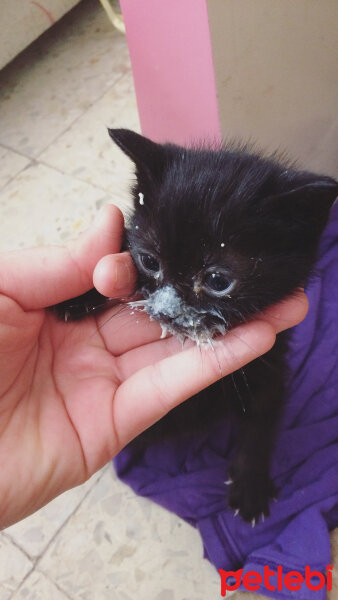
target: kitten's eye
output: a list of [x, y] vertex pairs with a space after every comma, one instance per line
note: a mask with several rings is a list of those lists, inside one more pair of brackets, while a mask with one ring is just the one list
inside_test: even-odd
[[227, 295], [232, 291], [235, 286], [236, 282], [230, 275], [225, 272], [219, 271], [214, 271], [207, 273], [204, 279], [204, 287], [206, 292], [210, 295], [221, 297]]
[[160, 272], [160, 265], [156, 258], [149, 254], [140, 254], [139, 256], [139, 260], [145, 272], [150, 274], [154, 276]]

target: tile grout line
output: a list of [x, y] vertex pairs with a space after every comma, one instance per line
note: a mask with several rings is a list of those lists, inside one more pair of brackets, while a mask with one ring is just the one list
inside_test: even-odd
[[96, 485], [96, 484], [100, 482], [106, 471], [109, 464], [111, 467], [111, 461], [101, 469], [103, 470], [100, 475], [97, 479], [94, 484], [86, 493], [81, 500], [76, 506], [73, 511], [69, 516], [54, 534], [46, 546], [43, 551], [36, 559], [34, 564], [34, 568], [37, 572], [42, 574], [46, 577], [63, 593], [70, 599], [68, 600], [73, 600], [64, 589], [51, 578], [43, 569], [39, 568], [39, 564], [52, 543], [63, 529], [66, 527], [70, 520], [77, 511]]
[[38, 161], [39, 157], [52, 145], [63, 135], [69, 131], [71, 127], [89, 111], [93, 108], [97, 102], [101, 100], [104, 96], [107, 93], [126, 76], [129, 75], [129, 71], [119, 75], [116, 79], [112, 85], [105, 89], [103, 93], [101, 94], [84, 110], [63, 130], [59, 133], [45, 146], [38, 152], [36, 156], [30, 156], [11, 146], [1, 141], [0, 144], [4, 149], [11, 151], [20, 155], [29, 160], [34, 161]]
[[26, 580], [34, 571], [35, 570], [34, 561], [29, 555], [26, 550], [25, 550], [8, 534], [5, 530], [1, 532], [4, 537], [15, 547], [22, 553], [26, 556], [26, 558], [30, 561], [32, 565], [31, 567], [24, 577], [19, 583], [17, 587], [12, 591], [9, 597], [9, 600], [13, 600], [12, 599], [14, 595], [20, 587]]
[[47, 575], [47, 574], [40, 570], [35, 568], [35, 566], [32, 566], [32, 567], [22, 580], [17, 587], [11, 594], [8, 600], [12, 600], [14, 596], [20, 588], [25, 582], [29, 577], [31, 575], [35, 572], [36, 573], [42, 575], [50, 582], [69, 600], [74, 600], [68, 593], [67, 591], [60, 587], [58, 583], [57, 583]]
[[[21, 174], [26, 170], [31, 167], [41, 165], [58, 173], [64, 176], [85, 184], [93, 188], [103, 192], [107, 195], [111, 195], [108, 190], [98, 185], [81, 178], [75, 175], [66, 173], [59, 168], [44, 161], [34, 158], [30, 158], [30, 163], [26, 165], [21, 169], [14, 175], [10, 177], [8, 181], [2, 186], [0, 188], [0, 193], [11, 183], [15, 180], [17, 176]], [[12, 148], [8, 147], [1, 143], [0, 146], [7, 150], [14, 152]], [[27, 156], [19, 152], [16, 152], [21, 156], [27, 158]]]
[[0, 142], [0, 147], [4, 148], [5, 150], [10, 151], [19, 155], [27, 159], [27, 160], [34, 161], [34, 158], [29, 156], [25, 154], [19, 150], [14, 149], [10, 146], [3, 142]]
[[17, 591], [20, 587], [34, 571], [34, 566], [32, 566], [32, 567], [19, 584], [12, 592], [9, 598], [9, 600], [12, 600]]
[[[108, 464], [102, 468], [102, 472], [93, 485], [84, 495], [82, 499], [77, 504], [72, 512], [55, 532], [42, 551], [38, 556], [34, 558], [29, 555], [10, 535], [4, 531], [1, 532], [6, 538], [29, 559], [32, 564], [32, 567], [9, 597], [9, 600], [12, 600], [14, 595], [31, 574], [35, 571], [44, 575], [45, 576], [56, 585], [55, 581], [48, 576], [42, 569], [39, 569], [39, 563], [50, 546], [60, 532], [65, 527], [87, 497], [93, 488], [101, 479], [104, 475]], [[61, 591], [67, 595], [61, 587], [57, 586]], [[71, 600], [74, 600], [70, 597]]]
[[104, 188], [96, 184], [94, 184], [73, 174], [68, 174], [63, 171], [59, 168], [52, 165], [42, 160], [38, 160], [40, 161], [36, 161], [36, 163], [53, 170], [66, 177], [68, 177], [77, 181], [81, 183], [83, 183], [87, 185], [103, 192], [107, 195], [107, 194], [110, 195], [110, 192]]
[[68, 591], [64, 590], [61, 586], [48, 575], [42, 571], [41, 572], [38, 568], [35, 572], [44, 576], [49, 581], [69, 600], [74, 600], [74, 598], [73, 597], [69, 595]]
[[107, 88], [102, 94], [95, 99], [95, 101], [91, 102], [89, 106], [79, 115], [61, 132], [50, 142], [41, 150], [38, 153], [35, 157], [35, 159], [39, 159], [40, 156], [53, 144], [63, 135], [68, 132], [75, 123], [88, 113], [88, 111], [92, 109], [95, 104], [103, 98], [106, 93], [107, 93], [120, 81], [129, 73], [124, 73], [117, 77], [117, 78], [112, 85]]
[[2, 148], [7, 151], [15, 153], [22, 157], [28, 159], [29, 163], [20, 169], [13, 175], [9, 176], [9, 178], [0, 188], [0, 193], [5, 189], [8, 184], [12, 182], [15, 178], [30, 166], [34, 163], [34, 159], [32, 159], [26, 155], [20, 152], [15, 151], [11, 148], [2, 143], [0, 143], [0, 148]]
[[130, 74], [130, 68], [125, 72], [119, 74], [112, 84], [108, 87], [91, 102], [87, 108], [86, 108], [71, 121], [67, 126], [67, 127], [60, 132], [50, 141], [34, 156], [29, 155], [24, 153], [20, 150], [10, 145], [3, 141], [0, 141], [0, 146], [7, 150], [17, 154], [31, 161], [38, 160], [42, 153], [43, 153], [59, 139], [63, 135], [68, 132], [75, 123], [88, 113], [95, 105], [98, 102], [110, 91], [125, 77]]
[[6, 539], [25, 555], [25, 557], [29, 559], [29, 561], [33, 564], [34, 562], [32, 558], [33, 557], [30, 557], [26, 550], [21, 547], [7, 532], [8, 531], [4, 530], [0, 532]]
[[61, 132], [50, 142], [34, 157], [29, 156], [7, 144], [1, 142], [0, 147], [17, 154], [30, 161], [27, 165], [18, 171], [15, 175], [10, 177], [8, 181], [4, 185], [0, 187], [0, 193], [20, 174], [30, 167], [41, 164], [42, 165], [52, 169], [65, 176], [70, 177], [82, 183], [84, 183], [94, 188], [102, 191], [106, 194], [110, 195], [110, 192], [104, 188], [73, 175], [67, 173], [45, 161], [38, 158], [59, 139], [62, 135], [66, 134], [77, 121], [81, 118], [99, 101], [103, 98], [106, 93], [130, 73], [122, 73], [115, 81], [113, 85], [108, 88], [85, 110], [79, 115]]
[[[39, 164], [53, 170], [66, 177], [73, 179], [78, 182], [86, 185], [94, 189], [102, 192], [107, 199], [107, 203], [116, 204], [113, 200], [113, 192], [110, 190], [98, 185], [97, 183], [93, 183], [88, 181], [87, 180], [76, 175], [66, 173], [57, 167], [53, 166], [47, 162], [43, 161], [37, 161], [37, 164]], [[133, 181], [130, 177], [128, 182], [127, 180], [127, 186], [128, 184], [130, 189], [133, 184]], [[120, 202], [119, 206], [121, 207], [121, 204], [126, 206], [126, 202], [119, 198]], [[129, 194], [127, 198], [130, 198]]]
[[[102, 472], [95, 482], [85, 494], [76, 506], [72, 512], [55, 532], [43, 550], [36, 558], [34, 564], [35, 567], [39, 566], [39, 564], [43, 556], [49, 548], [52, 543], [61, 531], [68, 523], [73, 516], [77, 511], [81, 505], [85, 500], [92, 490], [96, 485], [96, 484], [100, 482], [102, 477], [103, 477], [107, 467], [107, 465], [102, 468]], [[45, 574], [44, 571], [41, 570], [42, 573]]]

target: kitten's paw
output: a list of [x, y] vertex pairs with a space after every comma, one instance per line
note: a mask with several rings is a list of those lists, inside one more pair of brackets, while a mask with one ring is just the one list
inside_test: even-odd
[[259, 522], [263, 522], [265, 518], [270, 514], [269, 505], [270, 500], [275, 499], [277, 492], [275, 487], [272, 481], [267, 474], [255, 473], [251, 471], [244, 471], [236, 476], [234, 472], [231, 472], [231, 478], [233, 482], [230, 486], [228, 501], [229, 506], [233, 509], [235, 517], [239, 514], [246, 521], [250, 522], [253, 528]]
[[[69, 322], [81, 320], [88, 316], [99, 313], [108, 308], [112, 305], [111, 300], [101, 295], [95, 288], [86, 293], [77, 297], [65, 301], [52, 306], [48, 307], [48, 311], [53, 313], [60, 321]], [[115, 303], [119, 303], [117, 299]]]
[[89, 314], [89, 308], [85, 305], [83, 305], [72, 300], [70, 300], [48, 307], [48, 311], [53, 313], [59, 321], [70, 322], [74, 321], [81, 320]]

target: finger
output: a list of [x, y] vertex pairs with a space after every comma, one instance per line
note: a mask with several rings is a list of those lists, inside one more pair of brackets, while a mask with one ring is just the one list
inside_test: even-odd
[[107, 348], [114, 356], [118, 356], [127, 352], [132, 349], [143, 346], [160, 339], [161, 333], [161, 329], [159, 325], [156, 321], [150, 321], [149, 316], [144, 312], [134, 310], [126, 304], [119, 304], [119, 305], [97, 317], [98, 326], [100, 333], [104, 340]]
[[[163, 356], [164, 345], [160, 339], [161, 330], [154, 322], [150, 323], [146, 314], [138, 312], [130, 316], [127, 307], [124, 312], [110, 320], [102, 330], [107, 347], [115, 355], [122, 355], [119, 359], [122, 371], [125, 377], [152, 362], [154, 357], [158, 359]], [[308, 300], [304, 292], [298, 291], [295, 295], [269, 308], [261, 314], [253, 322], [264, 320], [270, 324], [277, 333], [294, 326], [303, 320], [307, 313], [308, 307]], [[169, 338], [166, 342], [173, 352], [179, 352], [182, 348], [181, 343], [173, 338]], [[115, 334], [115, 327], [124, 333], [122, 337]], [[234, 336], [238, 328], [234, 328]]]
[[[116, 356], [123, 355], [122, 361], [136, 365], [140, 364], [149, 364], [147, 356], [157, 352], [163, 348], [160, 341], [161, 327], [154, 321], [150, 321], [148, 315], [144, 312], [131, 309], [128, 305], [121, 305], [98, 317], [100, 331], [105, 341], [107, 349]], [[299, 290], [291, 297], [267, 309], [257, 317], [270, 323], [277, 333], [294, 326], [303, 320], [307, 313], [308, 307], [308, 300], [303, 291]], [[157, 341], [161, 344], [155, 351], [155, 347], [148, 348], [144, 346]], [[181, 350], [181, 344], [177, 342], [177, 351]]]
[[[120, 381], [124, 381], [138, 371], [167, 357], [180, 353], [189, 349], [196, 344], [190, 340], [185, 340], [183, 345], [174, 335], [161, 340], [159, 335], [155, 338], [141, 346], [136, 346], [123, 354], [116, 356], [116, 362], [118, 374]], [[148, 332], [146, 328], [144, 333]]]
[[308, 299], [305, 293], [301, 290], [297, 290], [293, 295], [277, 304], [272, 306], [265, 310], [263, 314], [259, 318], [263, 318], [271, 324], [277, 333], [294, 326], [301, 322], [305, 317], [308, 311], [309, 305]]
[[[206, 346], [199, 348], [194, 345], [186, 350], [167, 357], [134, 373], [121, 384], [115, 397], [114, 406], [114, 421], [121, 448], [137, 435], [159, 419], [177, 405], [219, 379], [238, 369], [255, 358], [269, 350], [275, 341], [275, 333], [273, 327], [268, 323], [261, 321], [247, 324], [236, 328], [236, 336], [230, 331], [222, 341], [217, 342], [217, 348], [216, 353]], [[168, 340], [164, 340], [160, 343], [165, 344]]]
[[136, 283], [136, 271], [129, 253], [124, 252], [120, 254], [110, 254], [105, 256], [99, 261], [94, 270], [93, 277], [94, 286], [102, 294], [108, 297], [117, 298], [130, 295], [134, 290]]
[[25, 309], [36, 309], [51, 305], [81, 294], [93, 287], [93, 270], [99, 259], [106, 254], [119, 252], [123, 230], [123, 216], [120, 210], [112, 205], [106, 205], [100, 212], [91, 227], [76, 240], [62, 247], [44, 247], [21, 250], [0, 254], [0, 292], [14, 299]]

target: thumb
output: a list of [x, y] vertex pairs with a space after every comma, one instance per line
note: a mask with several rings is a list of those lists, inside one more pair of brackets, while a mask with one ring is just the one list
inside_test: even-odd
[[0, 293], [10, 297], [18, 302], [25, 309], [36, 309], [45, 307], [79, 295], [89, 290], [93, 285], [93, 271], [97, 262], [106, 254], [119, 252], [122, 238], [124, 220], [121, 211], [113, 205], [106, 205], [101, 210], [90, 228], [80, 236], [76, 241], [72, 241], [63, 246], [40, 247], [9, 252], [0, 254]]
[[130, 254], [127, 251], [122, 253], [106, 255], [99, 261], [94, 270], [93, 277], [94, 284], [96, 289], [105, 296], [117, 298], [132, 294], [135, 288], [137, 276]]

